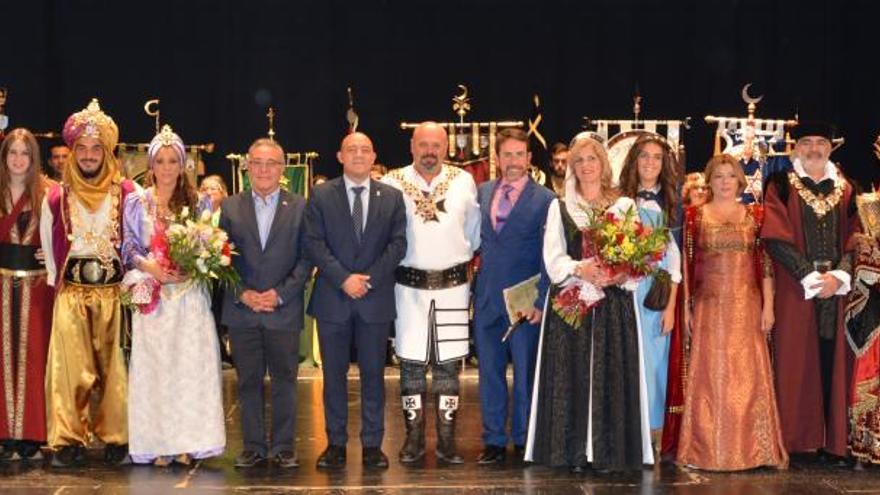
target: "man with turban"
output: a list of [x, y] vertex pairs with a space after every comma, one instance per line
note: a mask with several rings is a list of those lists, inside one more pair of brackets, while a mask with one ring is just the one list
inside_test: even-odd
[[[60, 467], [82, 462], [85, 457], [85, 446], [92, 434], [105, 444], [105, 460], [114, 465], [127, 459], [127, 374], [120, 342], [122, 323], [119, 290], [122, 273], [120, 258], [122, 207], [125, 198], [137, 186], [120, 176], [114, 152], [118, 139], [118, 128], [112, 119], [101, 110], [97, 100], [93, 99], [87, 108], [70, 116], [63, 127], [63, 138], [72, 152], [64, 169], [63, 184], [56, 184], [49, 190], [43, 203], [40, 227], [48, 282], [55, 287], [56, 296], [46, 375], [48, 445], [54, 452], [52, 466]], [[90, 424], [89, 419], [90, 395], [97, 393], [97, 406]]]

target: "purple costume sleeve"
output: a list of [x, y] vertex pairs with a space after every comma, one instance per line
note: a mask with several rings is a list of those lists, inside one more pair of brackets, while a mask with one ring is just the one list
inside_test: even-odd
[[144, 208], [142, 204], [140, 194], [133, 193], [126, 196], [123, 211], [123, 238], [121, 252], [123, 265], [126, 270], [136, 268], [136, 261], [139, 257], [144, 257], [148, 254], [149, 248], [142, 236], [144, 216]]

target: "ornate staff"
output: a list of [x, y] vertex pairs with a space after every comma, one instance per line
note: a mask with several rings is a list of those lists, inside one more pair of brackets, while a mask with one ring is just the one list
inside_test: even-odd
[[[751, 97], [748, 91], [752, 83], [748, 83], [741, 89], [741, 96], [747, 107], [747, 117], [728, 117], [708, 115], [704, 118], [705, 122], [717, 125], [714, 144], [714, 154], [731, 151], [734, 146], [734, 142], [731, 136], [737, 134], [742, 135], [743, 148], [737, 157], [746, 160], [751, 159], [755, 148], [755, 140], [767, 141], [768, 145], [767, 156], [773, 156], [790, 153], [792, 142], [785, 129], [797, 125], [797, 119], [767, 119], [755, 118], [757, 104], [763, 99], [763, 95], [756, 97]], [[776, 152], [771, 145], [776, 142], [786, 142], [785, 152]], [[722, 151], [720, 142], [723, 138], [726, 143], [725, 147]], [[765, 157], [759, 156], [759, 161]]]
[[147, 115], [154, 117], [155, 121], [155, 130], [158, 135], [160, 128], [160, 111], [158, 108], [160, 101], [158, 98], [149, 100], [144, 104], [144, 110]]
[[[457, 86], [462, 93], [453, 97], [453, 110], [459, 118], [459, 122], [447, 122], [437, 124], [447, 130], [449, 138], [449, 144], [448, 148], [449, 158], [456, 157], [456, 149], [463, 151], [467, 144], [467, 132], [470, 131], [471, 143], [471, 156], [479, 158], [482, 148], [488, 148], [489, 166], [489, 177], [493, 180], [496, 176], [496, 168], [497, 158], [494, 147], [496, 133], [499, 129], [511, 127], [523, 127], [524, 123], [520, 121], [465, 122], [465, 117], [471, 109], [471, 105], [467, 87], [461, 84]], [[407, 130], [417, 128], [421, 123], [414, 123], [403, 121], [400, 125], [401, 130]]]
[[[661, 135], [676, 154], [680, 168], [677, 172], [681, 174], [684, 170], [685, 154], [685, 148], [681, 138], [681, 129], [690, 130], [691, 117], [687, 117], [683, 119], [641, 119], [643, 97], [639, 93], [637, 89], [633, 98], [633, 119], [594, 119], [584, 116], [584, 128], [594, 127], [596, 131], [590, 131], [599, 141], [605, 143], [611, 164], [615, 182], [617, 181], [627, 153], [638, 138], [647, 133]], [[657, 130], [661, 127], [666, 127], [666, 135], [662, 136]], [[616, 129], [617, 134], [608, 135]]]

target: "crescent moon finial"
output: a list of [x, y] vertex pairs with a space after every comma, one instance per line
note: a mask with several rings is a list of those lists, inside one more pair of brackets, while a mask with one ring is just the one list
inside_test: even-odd
[[752, 83], [747, 83], [742, 89], [741, 93], [743, 101], [748, 104], [757, 104], [762, 100], [764, 95], [759, 96], [754, 98], [750, 96], [748, 91]]
[[159, 132], [160, 122], [160, 110], [157, 108], [160, 102], [158, 98], [147, 101], [144, 105], [144, 110], [147, 115], [151, 117], [154, 117], [156, 130], [157, 134]]

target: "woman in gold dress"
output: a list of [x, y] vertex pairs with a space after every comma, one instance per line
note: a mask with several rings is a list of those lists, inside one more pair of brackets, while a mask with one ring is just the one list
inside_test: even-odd
[[759, 205], [744, 206], [736, 200], [747, 183], [735, 158], [719, 154], [708, 162], [705, 173], [710, 189], [710, 199], [704, 206], [688, 208], [685, 221], [685, 323], [690, 330], [691, 346], [682, 422], [677, 458], [678, 464], [714, 471], [744, 470], [762, 466], [787, 467], [788, 458], [782, 443], [767, 336], [774, 323], [772, 270], [756, 239], [763, 213]]

